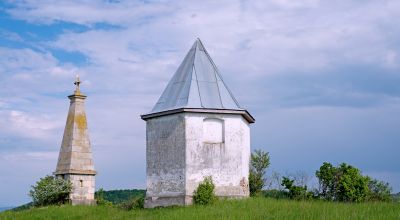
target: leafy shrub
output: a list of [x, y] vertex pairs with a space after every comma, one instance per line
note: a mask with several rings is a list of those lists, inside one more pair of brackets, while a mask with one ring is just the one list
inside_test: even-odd
[[320, 188], [320, 196], [327, 200], [339, 201], [352, 202], [361, 202], [367, 200], [370, 190], [368, 186], [370, 178], [366, 176], [361, 175], [360, 170], [352, 166], [345, 163], [341, 164], [337, 167], [332, 166], [330, 163], [324, 162], [320, 169], [316, 171], [316, 176], [319, 180]]
[[289, 198], [289, 193], [287, 191], [276, 189], [269, 189], [271, 190], [267, 190], [263, 191], [264, 198], [265, 197], [279, 199], [285, 199]]
[[139, 209], [143, 209], [144, 207], [144, 197], [134, 197], [124, 202], [120, 203], [118, 207], [119, 207], [125, 210]]
[[101, 188], [96, 192], [95, 193], [95, 197], [97, 205], [108, 206], [112, 206], [113, 204], [113, 203], [109, 201], [104, 198], [105, 193], [103, 188]]
[[36, 185], [30, 187], [33, 187], [28, 194], [32, 197], [34, 206], [43, 206], [57, 204], [63, 204], [69, 200], [69, 195], [72, 189], [72, 185], [70, 181], [60, 178], [48, 175], [36, 182]]
[[251, 154], [250, 161], [249, 183], [250, 195], [252, 196], [259, 195], [265, 185], [265, 180], [264, 178], [266, 170], [269, 166], [270, 164], [270, 160], [269, 153], [261, 150], [256, 150], [255, 152]]
[[120, 189], [116, 190], [104, 190], [101, 192], [100, 191], [100, 190], [96, 192], [96, 196], [99, 192], [100, 193], [102, 193], [103, 199], [111, 202], [116, 205], [127, 201], [133, 198], [141, 197], [145, 197], [146, 191], [147, 190], [135, 189]]
[[286, 186], [284, 187], [289, 191], [289, 195], [288, 193], [289, 198], [299, 200], [307, 200], [312, 198], [313, 196], [313, 194], [312, 193], [307, 191], [307, 186], [298, 186], [294, 185], [294, 180], [292, 180], [287, 177], [283, 177], [282, 184], [282, 186]]
[[215, 201], [216, 197], [215, 198], [214, 192], [215, 186], [212, 180], [211, 176], [207, 176], [209, 177], [205, 177], [203, 181], [202, 181], [194, 192], [193, 197], [194, 204], [204, 205], [211, 204]]
[[392, 190], [388, 183], [374, 179], [370, 179], [368, 185], [370, 193], [369, 192], [368, 200], [373, 201], [384, 201], [386, 202], [393, 201], [393, 198], [391, 194]]

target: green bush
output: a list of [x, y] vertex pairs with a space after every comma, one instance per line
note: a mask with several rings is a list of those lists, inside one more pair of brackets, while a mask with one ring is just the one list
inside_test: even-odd
[[125, 210], [142, 209], [144, 208], [144, 197], [134, 197], [126, 201], [119, 204], [118, 207], [123, 209]]
[[215, 186], [212, 180], [211, 176], [207, 176], [209, 177], [205, 177], [203, 181], [202, 181], [194, 192], [193, 197], [194, 204], [204, 205], [211, 204], [215, 201], [216, 198], [214, 192]]
[[250, 170], [249, 175], [249, 184], [250, 196], [257, 196], [261, 193], [264, 186], [264, 180], [262, 176]]
[[321, 198], [328, 200], [336, 201], [353, 202], [362, 202], [367, 200], [370, 193], [369, 185], [370, 181], [370, 178], [362, 175], [360, 170], [352, 166], [345, 163], [341, 164], [337, 167], [332, 166], [330, 163], [324, 162], [320, 169], [316, 171], [316, 177], [318, 178], [320, 186], [319, 194]]
[[388, 183], [374, 179], [369, 179], [368, 187], [370, 192], [368, 198], [369, 201], [384, 201], [386, 202], [393, 201], [393, 198], [391, 194], [392, 190], [392, 189]]
[[263, 193], [264, 197], [279, 199], [288, 199], [289, 197], [289, 193], [287, 191], [275, 189], [270, 189], [272, 190], [264, 190]]
[[253, 196], [261, 194], [262, 190], [265, 185], [265, 178], [264, 178], [266, 171], [270, 164], [270, 160], [269, 153], [261, 150], [255, 150], [255, 152], [251, 154], [250, 160], [249, 181], [249, 185], [250, 195]]
[[72, 189], [72, 185], [70, 181], [48, 175], [36, 182], [36, 185], [32, 186], [32, 188], [28, 194], [32, 197], [34, 206], [42, 206], [58, 204], [63, 204], [69, 200], [69, 195]]
[[95, 195], [97, 196], [97, 194], [101, 193], [104, 200], [110, 201], [111, 202], [115, 205], [117, 205], [127, 201], [133, 198], [141, 197], [145, 197], [146, 191], [147, 190], [133, 189], [128, 189], [108, 190], [104, 190], [100, 191], [100, 188], [96, 193]]
[[96, 192], [95, 193], [95, 197], [97, 205], [108, 206], [113, 206], [113, 203], [109, 201], [104, 198], [105, 197], [105, 193], [103, 188], [101, 188]]
[[286, 186], [284, 187], [289, 191], [288, 196], [289, 194], [289, 198], [299, 200], [307, 200], [312, 198], [313, 196], [313, 194], [312, 193], [307, 191], [307, 186], [298, 186], [294, 185], [294, 181], [287, 177], [283, 177], [282, 184], [282, 186]]

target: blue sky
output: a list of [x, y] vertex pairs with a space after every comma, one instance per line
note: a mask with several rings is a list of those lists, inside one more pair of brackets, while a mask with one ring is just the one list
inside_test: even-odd
[[139, 115], [150, 111], [195, 39], [200, 37], [228, 85], [242, 106], [248, 109], [257, 120], [252, 127], [252, 149], [262, 149], [270, 152], [272, 164], [268, 175], [275, 171], [284, 175], [302, 172], [312, 176], [325, 160], [334, 164], [346, 162], [360, 168], [364, 174], [389, 182], [396, 192], [400, 191], [400, 134], [400, 28], [399, 24], [400, 1], [338, 0], [333, 1], [305, 0], [204, 1], [200, 4], [196, 1], [86, 1], [22, 0], [18, 1], [1, 1], [0, 9], [0, 206], [18, 205], [29, 201], [27, 194], [31, 185], [41, 177], [52, 173], [55, 168], [69, 104], [67, 97], [74, 91], [73, 80], [78, 73], [83, 81], [82, 91], [88, 95], [86, 109], [97, 174], [97, 189], [145, 188], [145, 124]]

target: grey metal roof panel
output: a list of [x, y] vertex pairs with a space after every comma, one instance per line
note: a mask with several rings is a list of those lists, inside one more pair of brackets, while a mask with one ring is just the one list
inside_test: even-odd
[[243, 110], [238, 103], [224, 82], [218, 71], [216, 66], [204, 47], [200, 39], [197, 39], [187, 54], [162, 94], [158, 101], [149, 114], [180, 108], [193, 108], [216, 109], [222, 109]]

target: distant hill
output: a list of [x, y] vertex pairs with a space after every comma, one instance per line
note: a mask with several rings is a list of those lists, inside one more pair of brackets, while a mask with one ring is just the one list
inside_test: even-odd
[[[127, 201], [133, 198], [145, 197], [146, 190], [136, 189], [124, 189], [122, 190], [107, 190], [109, 191], [104, 190], [103, 193], [104, 199], [113, 203], [114, 204], [119, 204], [123, 202]], [[95, 193], [98, 194], [99, 190]]]
[[395, 194], [392, 194], [393, 200], [397, 202], [400, 202], [400, 192], [399, 192]]
[[[114, 204], [119, 204], [129, 200], [133, 198], [144, 197], [145, 197], [146, 190], [138, 189], [124, 189], [122, 190], [103, 190], [103, 195], [105, 200], [112, 202]], [[0, 208], [0, 211], [11, 209], [14, 211], [19, 211], [31, 208], [34, 204], [31, 202], [26, 204], [13, 208], [15, 207], [6, 207]], [[96, 195], [98, 192], [100, 191], [96, 191]]]
[[0, 207], [0, 212], [14, 208], [15, 207]]
[[12, 208], [13, 211], [19, 211], [28, 209], [32, 207], [33, 207], [33, 202], [29, 202], [29, 203], [16, 207]]

